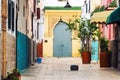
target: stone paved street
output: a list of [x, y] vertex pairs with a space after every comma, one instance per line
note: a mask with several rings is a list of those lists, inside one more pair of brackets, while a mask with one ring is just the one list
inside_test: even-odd
[[[112, 68], [100, 68], [98, 63], [86, 64], [82, 64], [81, 59], [82, 58], [42, 58], [42, 63], [40, 64], [35, 64], [35, 66], [30, 67], [30, 68], [23, 71], [22, 76], [22, 80], [120, 80], [120, 71], [117, 70]], [[79, 65], [79, 70], [77, 71], [70, 71], [70, 65], [73, 65], [71, 64], [75, 64]]]

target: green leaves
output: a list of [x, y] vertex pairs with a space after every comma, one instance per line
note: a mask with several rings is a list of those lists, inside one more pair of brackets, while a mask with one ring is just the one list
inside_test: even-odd
[[81, 18], [81, 20], [77, 18], [76, 18], [73, 20], [70, 19], [68, 23], [68, 29], [71, 30], [77, 30], [78, 32], [78, 37], [81, 38], [88, 37], [86, 38], [91, 38], [93, 36], [97, 36], [95, 32], [96, 30], [97, 32], [98, 27], [94, 24], [90, 23], [90, 21], [88, 20], [82, 20]]
[[97, 7], [96, 7], [94, 11], [93, 12], [93, 13], [98, 12], [104, 11], [105, 10], [105, 6], [99, 6]]
[[101, 37], [100, 40], [100, 49], [102, 52], [106, 51], [104, 52], [108, 51], [108, 45], [109, 41], [103, 37]]
[[78, 32], [77, 36], [81, 39], [83, 48], [83, 50], [85, 50], [89, 51], [90, 45], [90, 43], [93, 38], [93, 35], [95, 38], [95, 36], [99, 37], [97, 36], [98, 34], [97, 35], [98, 27], [94, 24], [90, 23], [90, 20], [85, 20], [77, 18], [73, 18], [75, 19], [73, 20], [70, 19], [68, 23], [68, 29], [72, 31], [73, 30], [79, 31]]
[[117, 3], [116, 0], [114, 0], [110, 3], [109, 7], [117, 7]]

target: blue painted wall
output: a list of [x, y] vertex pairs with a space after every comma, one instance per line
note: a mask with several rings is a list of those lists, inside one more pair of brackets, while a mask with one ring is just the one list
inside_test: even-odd
[[26, 69], [28, 66], [28, 37], [24, 34], [18, 31], [17, 34], [17, 55], [16, 53], [17, 59], [17, 67], [20, 71]]
[[93, 41], [92, 44], [92, 58], [91, 56], [92, 59], [90, 60], [94, 61], [98, 61], [98, 41]]

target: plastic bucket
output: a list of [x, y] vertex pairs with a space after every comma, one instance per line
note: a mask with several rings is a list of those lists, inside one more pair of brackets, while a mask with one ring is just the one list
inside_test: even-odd
[[42, 62], [42, 58], [37, 58], [37, 63], [41, 63]]

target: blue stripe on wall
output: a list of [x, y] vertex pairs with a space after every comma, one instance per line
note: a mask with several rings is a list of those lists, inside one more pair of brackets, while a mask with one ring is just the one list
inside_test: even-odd
[[92, 44], [92, 58], [91, 56], [92, 60], [93, 61], [98, 61], [98, 41], [93, 41]]
[[17, 68], [21, 71], [27, 68], [28, 66], [28, 37], [24, 34], [18, 31], [17, 32]]

